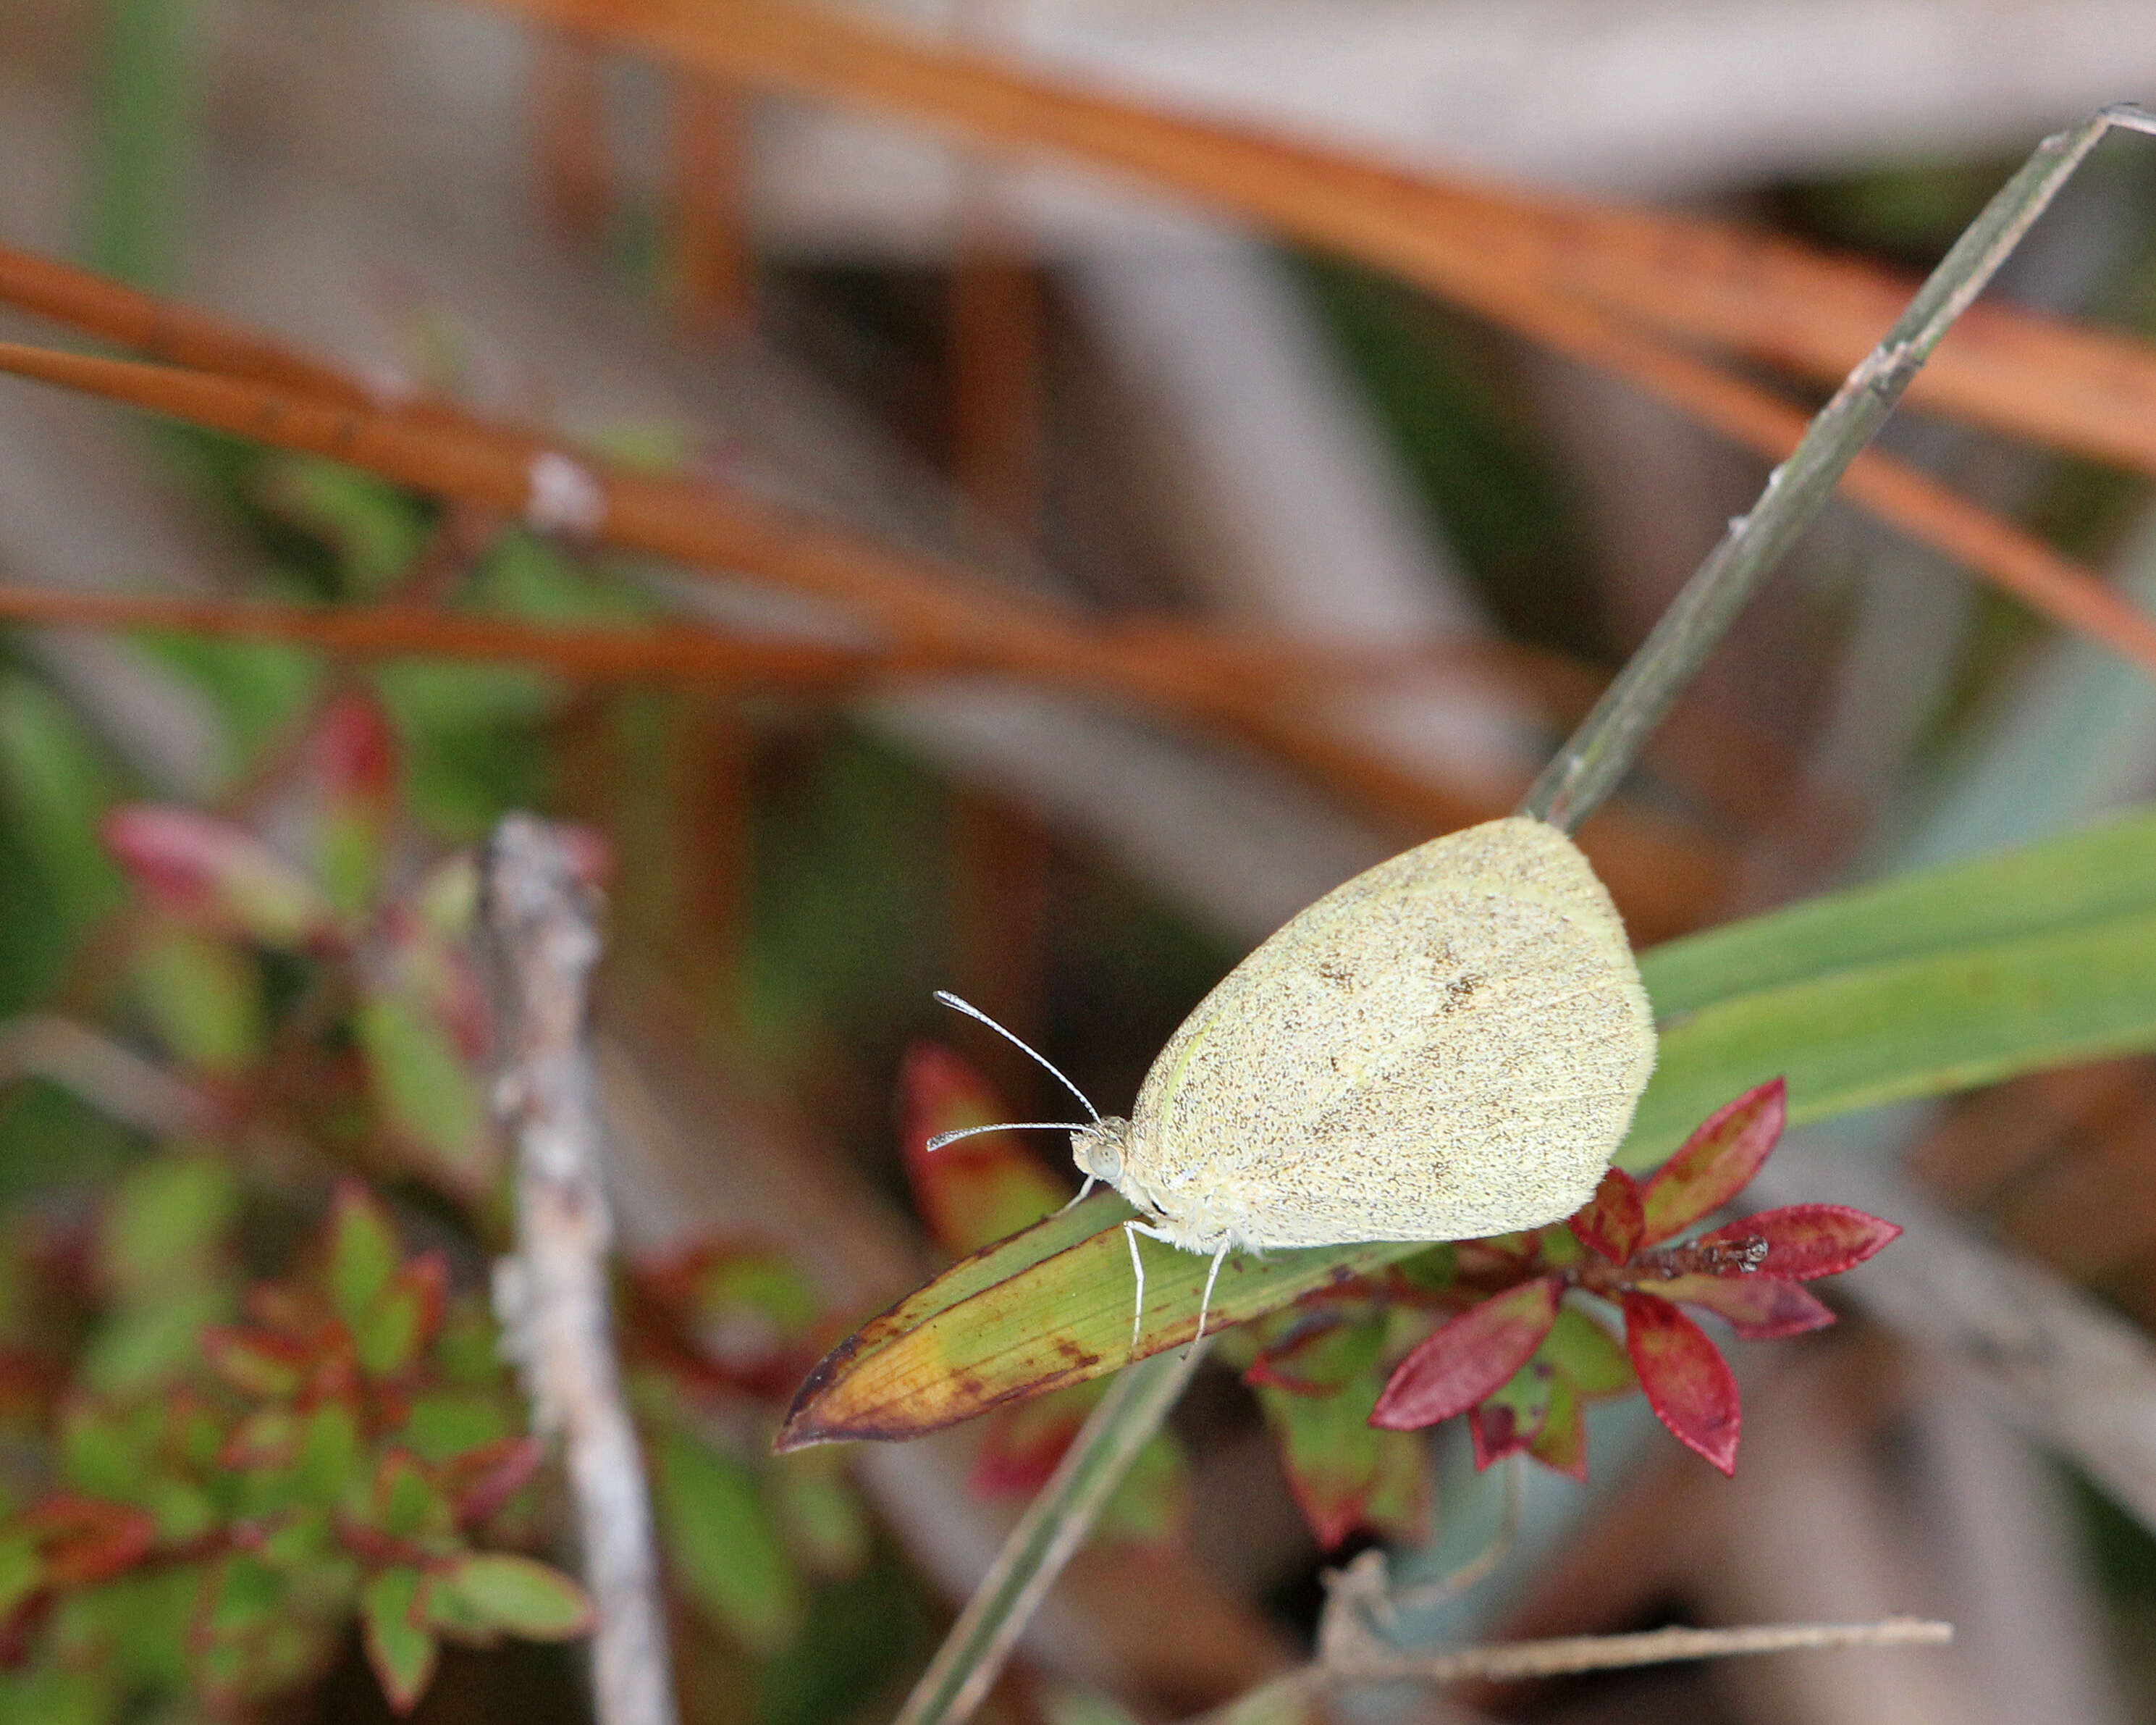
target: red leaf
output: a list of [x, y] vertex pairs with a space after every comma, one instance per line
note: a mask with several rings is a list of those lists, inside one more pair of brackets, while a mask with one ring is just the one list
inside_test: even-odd
[[1556, 1321], [1560, 1284], [1555, 1277], [1543, 1277], [1485, 1300], [1439, 1329], [1409, 1354], [1389, 1380], [1368, 1423], [1381, 1429], [1414, 1429], [1433, 1424], [1471, 1408], [1502, 1387], [1535, 1350]]
[[1748, 1273], [1801, 1281], [1839, 1273], [1866, 1260], [1901, 1233], [1901, 1227], [1851, 1208], [1829, 1204], [1803, 1204], [1760, 1213], [1702, 1236], [1697, 1245], [1738, 1247], [1757, 1241], [1764, 1249]]
[[1796, 1282], [1764, 1274], [1726, 1277], [1697, 1274], [1676, 1278], [1657, 1285], [1650, 1291], [1656, 1296], [1706, 1309], [1731, 1323], [1738, 1336], [1750, 1341], [1790, 1336], [1826, 1326], [1836, 1321], [1833, 1310]]
[[317, 1351], [298, 1339], [264, 1330], [216, 1326], [202, 1331], [198, 1344], [211, 1369], [231, 1386], [249, 1396], [279, 1399], [299, 1392], [316, 1358]]
[[486, 1521], [534, 1475], [545, 1455], [544, 1445], [537, 1438], [525, 1436], [497, 1439], [450, 1457], [439, 1470], [439, 1482], [451, 1499], [459, 1526], [469, 1527]]
[[1469, 1410], [1468, 1418], [1476, 1466], [1478, 1472], [1507, 1456], [1529, 1450], [1540, 1435], [1542, 1423], [1523, 1421], [1517, 1408], [1503, 1403], [1484, 1403]]
[[331, 804], [377, 826], [386, 822], [393, 806], [397, 769], [397, 744], [385, 713], [373, 699], [354, 691], [337, 694], [323, 708], [305, 747], [309, 764]]
[[1627, 1172], [1614, 1166], [1607, 1170], [1589, 1202], [1568, 1220], [1571, 1231], [1580, 1242], [1610, 1262], [1623, 1264], [1641, 1245], [1644, 1225], [1643, 1198], [1640, 1187]]
[[1733, 1475], [1741, 1421], [1738, 1390], [1732, 1374], [1712, 1340], [1675, 1305], [1657, 1295], [1629, 1291], [1620, 1295], [1625, 1321], [1627, 1351], [1654, 1411], [1674, 1436], [1726, 1475]]
[[184, 919], [280, 948], [299, 948], [317, 944], [334, 933], [330, 907], [314, 883], [250, 833], [230, 822], [188, 809], [136, 804], [113, 810], [102, 826], [105, 842], [136, 885], [157, 904]]
[[1785, 1081], [1779, 1077], [1743, 1094], [1712, 1115], [1647, 1182], [1642, 1195], [1645, 1216], [1644, 1244], [1652, 1244], [1668, 1238], [1725, 1204], [1749, 1182], [1770, 1153], [1784, 1129], [1786, 1110]]
[[92, 1498], [64, 1496], [50, 1498], [24, 1516], [24, 1527], [38, 1546], [46, 1583], [60, 1589], [105, 1581], [133, 1567], [151, 1551], [157, 1534], [154, 1522], [147, 1514], [132, 1506]]
[[1469, 1420], [1478, 1472], [1503, 1457], [1529, 1449], [1539, 1436], [1548, 1418], [1559, 1377], [1555, 1367], [1538, 1355], [1522, 1366], [1496, 1393], [1469, 1411]]
[[959, 1055], [941, 1045], [921, 1041], [908, 1049], [901, 1063], [898, 1086], [906, 1166], [917, 1207], [940, 1248], [955, 1256], [973, 1252], [1043, 1218], [1064, 1205], [1070, 1192], [1017, 1134], [993, 1132], [962, 1140], [930, 1153], [926, 1144], [937, 1133], [1009, 1120], [1013, 1117], [983, 1078]]

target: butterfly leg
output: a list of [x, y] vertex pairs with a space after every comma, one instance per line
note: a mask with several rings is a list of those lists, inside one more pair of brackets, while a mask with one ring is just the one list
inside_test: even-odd
[[1131, 1345], [1131, 1355], [1135, 1357], [1140, 1335], [1144, 1296], [1145, 1274], [1137, 1243], [1137, 1236], [1142, 1227], [1135, 1220], [1122, 1224], [1132, 1264], [1136, 1286], [1136, 1294]]
[[1055, 1213], [1060, 1214], [1082, 1202], [1098, 1182], [1097, 1177], [1088, 1174], [1076, 1194]]
[[1132, 1338], [1132, 1352], [1134, 1358], [1140, 1337], [1144, 1298], [1145, 1274], [1137, 1244], [1137, 1236], [1142, 1234], [1165, 1244], [1174, 1244], [1173, 1239], [1165, 1231], [1136, 1220], [1130, 1220], [1122, 1224], [1132, 1261], [1136, 1285], [1136, 1299]]
[[1215, 1283], [1232, 1242], [1224, 1240], [1214, 1256], [1204, 1288], [1197, 1330], [1192, 1345], [1194, 1348], [1204, 1336], [1206, 1318]]

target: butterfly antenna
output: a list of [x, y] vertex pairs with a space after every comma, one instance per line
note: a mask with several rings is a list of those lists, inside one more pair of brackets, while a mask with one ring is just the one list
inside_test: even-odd
[[927, 1141], [925, 1149], [931, 1153], [956, 1141], [993, 1132], [1019, 1130], [1085, 1130], [1085, 1123], [1063, 1122], [1020, 1122], [993, 1124], [946, 1131], [934, 1135]]
[[952, 993], [937, 989], [932, 996], [939, 1002], [981, 1022], [1022, 1051], [1057, 1080], [1084, 1106], [1093, 1121], [1097, 1124], [1102, 1117], [1082, 1091], [1062, 1072], [1026, 1043], [979, 1009]]

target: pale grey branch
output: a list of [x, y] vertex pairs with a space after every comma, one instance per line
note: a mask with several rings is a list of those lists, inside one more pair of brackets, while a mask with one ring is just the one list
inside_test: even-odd
[[517, 814], [498, 826], [485, 858], [483, 914], [494, 966], [500, 1033], [497, 1110], [516, 1146], [517, 1252], [496, 1265], [495, 1296], [508, 1350], [517, 1362], [539, 1429], [560, 1433], [578, 1517], [583, 1571], [596, 1611], [592, 1655], [595, 1713], [600, 1725], [674, 1725], [675, 1715], [646, 1481], [613, 1348], [607, 1268], [612, 1226], [599, 1178], [599, 1135], [587, 1020], [589, 975], [600, 953], [597, 897], [578, 869], [578, 847], [565, 831]]

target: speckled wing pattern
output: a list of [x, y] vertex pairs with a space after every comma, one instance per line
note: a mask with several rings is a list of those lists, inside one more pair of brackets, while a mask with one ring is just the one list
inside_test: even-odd
[[1204, 1251], [1232, 1237], [1238, 1245], [1292, 1247], [1373, 1240], [1471, 1238], [1546, 1224], [1571, 1213], [1589, 1197], [1629, 1125], [1655, 1060], [1652, 1017], [1617, 910], [1578, 849], [1553, 826], [1514, 816], [1439, 837], [1355, 878], [1297, 914], [1219, 983], [1170, 1039], [1148, 1074], [1133, 1112], [1122, 1187], [1164, 1217], [1178, 1244]]

